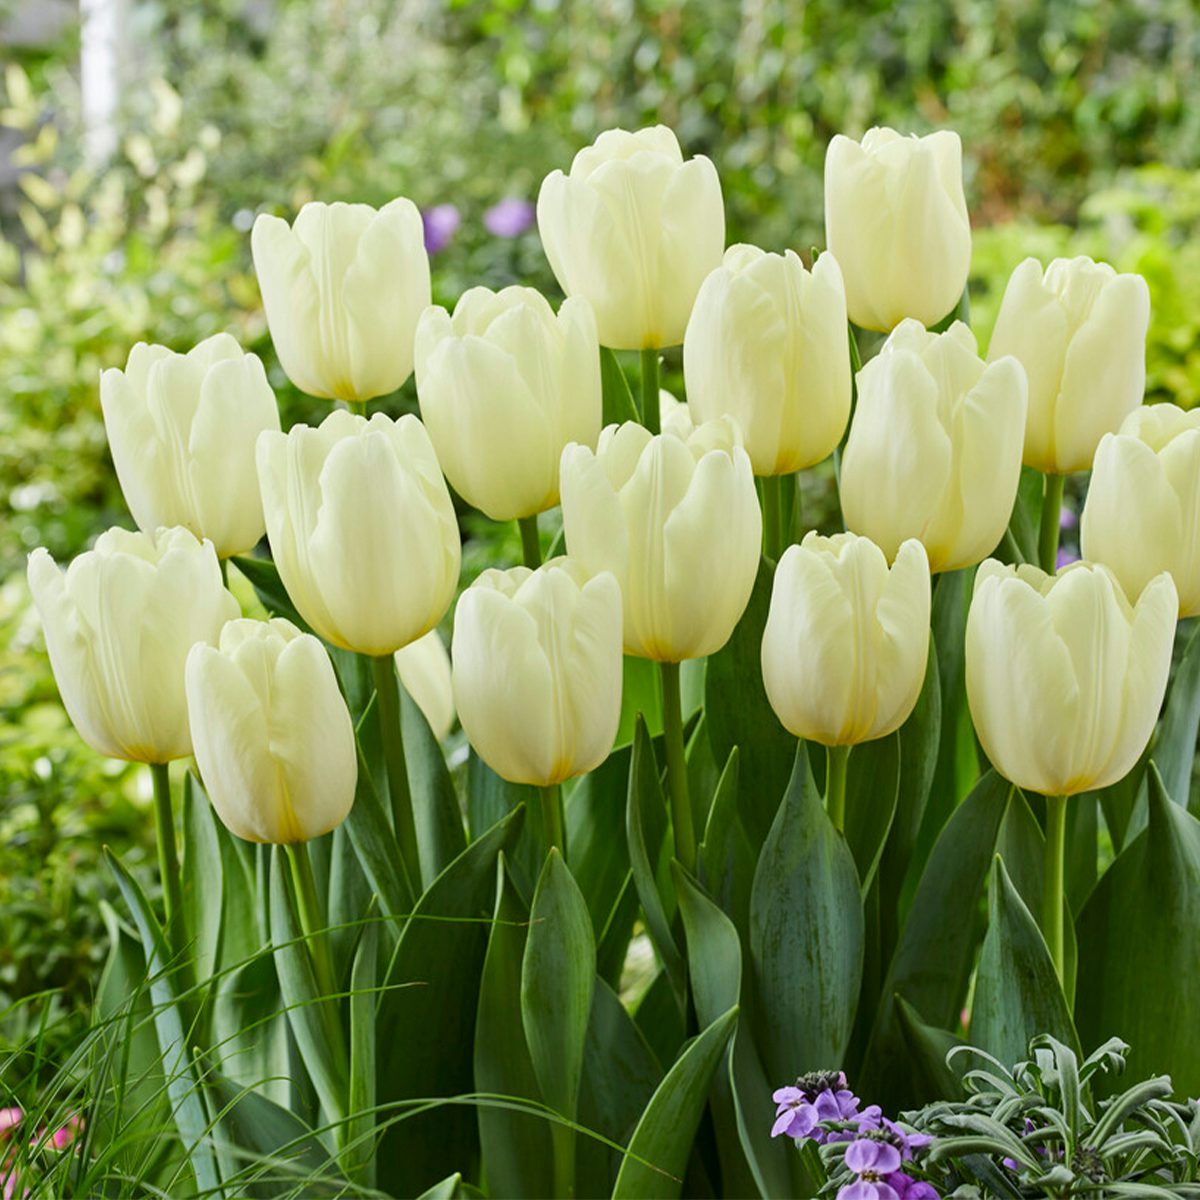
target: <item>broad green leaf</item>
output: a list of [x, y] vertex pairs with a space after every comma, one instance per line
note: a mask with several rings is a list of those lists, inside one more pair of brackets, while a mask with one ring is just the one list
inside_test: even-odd
[[603, 425], [618, 424], [630, 421], [637, 422], [639, 418], [629, 385], [615, 353], [607, 347], [602, 347], [600, 353], [603, 419]]
[[213, 1011], [213, 1057], [221, 1072], [241, 1086], [251, 1088], [278, 1104], [287, 1105], [291, 1090], [289, 1079], [288, 1024], [272, 954], [268, 951], [248, 959], [239, 967], [227, 971], [219, 981]]
[[340, 1028], [336, 1001], [323, 997], [317, 981], [307, 941], [302, 932], [296, 912], [296, 902], [286, 856], [283, 847], [272, 846], [270, 871], [270, 916], [275, 965], [291, 1029], [327, 1119], [332, 1124], [344, 1120], [347, 1110], [349, 1064]]
[[[480, 983], [474, 1046], [474, 1083], [479, 1092], [542, 1101], [522, 1027], [520, 998], [522, 962], [525, 950], [529, 913], [510, 883], [503, 855], [498, 860], [495, 911]], [[553, 1189], [550, 1128], [546, 1119], [517, 1112], [509, 1108], [481, 1104], [476, 1111], [484, 1167], [490, 1195], [496, 1199], [550, 1196]]]
[[201, 981], [212, 979], [220, 953], [224, 899], [222, 855], [211, 805], [188, 771], [185, 777], [183, 791], [183, 854], [181, 876], [184, 911], [184, 922], [197, 979]]
[[[1093, 1045], [1116, 1032], [1131, 1045], [1126, 1082], [1158, 1074], [1171, 1074], [1177, 1095], [1200, 1095], [1200, 1038], [1195, 1037], [1195, 1014], [1200, 1011], [1200, 940], [1197, 936], [1196, 914], [1200, 911], [1200, 821], [1171, 801], [1155, 768], [1150, 770], [1148, 827], [1121, 853], [1094, 889], [1078, 919], [1079, 965], [1076, 1018], [1083, 1044]], [[1098, 1091], [1115, 1091], [1113, 1084], [1098, 1077], [1093, 1082]]]
[[[1197, 738], [1200, 731], [1200, 623], [1197, 623], [1175, 672], [1167, 698], [1162, 721], [1152, 753], [1153, 760], [1159, 770], [1166, 793], [1176, 803], [1188, 808], [1194, 765], [1197, 754]], [[1196, 805], [1192, 805], [1193, 815], [1200, 802], [1198, 795]]]
[[[1043, 489], [1043, 475], [1034, 468], [1022, 466], [1017, 494], [1008, 528], [1019, 556], [1017, 561], [1036, 564], [1038, 560], [1038, 542]], [[995, 555], [1007, 563], [1013, 561], [1012, 556], [999, 554]]]
[[[344, 821], [328, 835], [329, 849], [329, 881], [326, 892], [331, 946], [337, 978], [349, 978], [352, 961], [362, 934], [361, 922], [372, 903], [374, 892], [363, 871], [349, 831]], [[394, 920], [386, 919], [388, 950], [393, 946], [399, 930]], [[379, 920], [379, 907], [376, 903], [373, 918]]]
[[658, 666], [654, 661], [625, 654], [623, 662], [622, 699], [621, 714], [613, 748], [621, 748], [632, 743], [638, 716], [642, 717], [653, 737], [661, 736], [663, 731], [661, 688]]
[[687, 1033], [684, 1013], [666, 969], [659, 971], [637, 999], [633, 1011], [635, 1022], [659, 1062], [666, 1063], [673, 1061]]
[[417, 704], [401, 686], [400, 691], [402, 732], [421, 862], [423, 890], [465, 848], [466, 839], [462, 813], [454, 784], [447, 767], [441, 746]]
[[159, 924], [140, 886], [116, 856], [106, 850], [107, 859], [141, 936], [166, 1089], [176, 1127], [201, 1190], [216, 1189], [219, 1185], [219, 1177], [211, 1140], [207, 1112], [191, 1057], [189, 1042], [191, 1024], [180, 998], [179, 965], [172, 962]]
[[668, 1200], [679, 1195], [692, 1143], [704, 1111], [711, 1082], [737, 1020], [738, 1010], [733, 1008], [711, 1024], [685, 1049], [656, 1090], [640, 1119], [629, 1145], [612, 1193], [614, 1200], [632, 1200], [641, 1196], [653, 1200]]
[[[579, 1124], [619, 1145], [626, 1145], [640, 1117], [664, 1074], [642, 1035], [612, 988], [598, 977], [595, 982], [584, 1060], [585, 1066], [579, 1097]], [[598, 1196], [609, 1194], [623, 1158], [620, 1153], [589, 1137], [577, 1138], [577, 1195]]]
[[929, 1099], [961, 1100], [963, 1090], [957, 1077], [947, 1062], [947, 1054], [956, 1047], [964, 1044], [961, 1038], [955, 1034], [926, 1024], [914, 1008], [898, 995], [895, 999], [897, 1020], [908, 1051], [908, 1060], [915, 1074], [918, 1092]]
[[430, 1187], [419, 1196], [417, 1200], [459, 1200], [464, 1195], [463, 1186], [464, 1182], [460, 1173], [455, 1173]]
[[902, 767], [899, 731], [892, 735], [855, 747], [849, 758], [846, 785], [845, 835], [854, 857], [861, 883], [862, 896], [866, 896], [874, 879], [895, 815]]
[[686, 967], [671, 932], [669, 916], [659, 889], [656, 866], [665, 839], [669, 837], [666, 821], [666, 802], [659, 776], [659, 770], [652, 743], [644, 722], [639, 717], [630, 768], [626, 815], [626, 830], [629, 854], [635, 885], [646, 919], [647, 929], [668, 975], [678, 1006], [682, 1012], [686, 990]]
[[700, 881], [708, 893], [732, 919], [742, 935], [746, 936], [748, 929], [750, 896], [757, 850], [751, 848], [738, 813], [740, 760], [740, 750], [735, 746], [731, 751], [718, 783], [708, 816], [698, 854]]
[[599, 931], [597, 939], [597, 974], [612, 986], [619, 986], [623, 972], [633, 931], [639, 911], [639, 900], [632, 872], [628, 870], [621, 889], [606, 922]]
[[550, 850], [534, 895], [521, 972], [521, 1015], [530, 1057], [544, 1100], [563, 1116], [574, 1119], [595, 975], [595, 941], [584, 897], [557, 849]]
[[378, 954], [380, 943], [378, 918], [373, 906], [367, 912], [368, 923], [364, 926], [352, 964], [348, 1005], [350, 1036], [349, 1115], [347, 1147], [344, 1157], [347, 1171], [358, 1181], [370, 1187], [374, 1182], [375, 1118], [377, 1053], [376, 1022]]
[[763, 559], [760, 564], [748, 606], [726, 645], [708, 659], [705, 680], [705, 716], [715, 761], [726, 762], [734, 746], [740, 747], [739, 784], [739, 810], [752, 848], [759, 848], [768, 834], [789, 780], [795, 756], [795, 738], [783, 728], [767, 700], [761, 673], [761, 648], [773, 583], [773, 568]]
[[517, 842], [507, 855], [511, 876], [526, 903], [530, 901], [543, 858], [545, 842], [541, 832], [541, 813], [538, 789], [534, 786], [515, 784], [505, 780], [493, 771], [472, 749], [468, 753], [467, 772], [467, 817], [471, 840], [477, 839], [518, 808], [524, 808], [525, 815]]
[[955, 811], [938, 838], [921, 877], [881, 993], [881, 1000], [864, 1065], [863, 1088], [891, 1111], [921, 1102], [920, 1096], [913, 1092], [905, 1047], [896, 1022], [893, 998], [898, 992], [936, 1028], [956, 1029], [981, 932], [977, 909], [1013, 786], [990, 770]]
[[[379, 1050], [378, 1098], [381, 1105], [418, 1097], [455, 1096], [473, 1091], [474, 1030], [480, 980], [492, 916], [497, 856], [514, 844], [525, 810], [520, 808], [473, 842], [442, 872], [418, 902], [393, 954], [378, 1002], [377, 1043]], [[476, 1117], [470, 1107], [451, 1105], [405, 1118], [388, 1128], [377, 1156], [379, 1189], [407, 1194], [431, 1185], [453, 1169], [471, 1170], [479, 1152]]]
[[1065, 886], [1068, 904], [1073, 912], [1080, 912], [1098, 877], [1099, 837], [1099, 802], [1094, 792], [1072, 797], [1067, 810], [1065, 869]]
[[1078, 1040], [1065, 996], [1040, 929], [1011, 880], [1001, 858], [995, 858], [989, 894], [989, 925], [978, 966], [969, 1041], [1005, 1063], [1016, 1063], [1024, 1057], [1030, 1040], [1037, 1034], [1048, 1033], [1078, 1051]]
[[752, 892], [750, 918], [750, 949], [759, 1018], [755, 1026], [769, 1074], [781, 1080], [843, 1061], [852, 1031], [862, 972], [864, 925], [858, 875], [848, 846], [827, 815], [811, 777], [803, 744], [796, 756], [792, 778], [757, 865]]

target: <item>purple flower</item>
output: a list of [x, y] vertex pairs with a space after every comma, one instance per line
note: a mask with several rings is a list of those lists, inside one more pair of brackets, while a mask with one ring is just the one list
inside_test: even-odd
[[776, 1120], [772, 1129], [772, 1137], [783, 1135], [796, 1139], [809, 1136], [819, 1120], [815, 1107], [808, 1101], [804, 1091], [795, 1087], [783, 1087], [772, 1094], [777, 1106]]
[[1060, 569], [1069, 564], [1079, 560], [1079, 555], [1068, 548], [1060, 546], [1057, 551], [1056, 558], [1056, 569]]
[[857, 1181], [839, 1190], [838, 1200], [900, 1200], [900, 1195], [886, 1178], [898, 1172], [901, 1162], [901, 1152], [890, 1143], [872, 1139], [860, 1138], [851, 1142], [845, 1151], [844, 1160], [847, 1167], [859, 1177]]
[[427, 253], [431, 255], [438, 253], [449, 243], [461, 222], [461, 216], [456, 206], [450, 203], [443, 203], [423, 211], [422, 216], [424, 231], [424, 242]]
[[860, 1178], [854, 1182], [839, 1189], [835, 1200], [900, 1200], [899, 1196], [891, 1186], [885, 1182], [879, 1181], [870, 1181]]
[[483, 222], [487, 230], [495, 236], [503, 238], [516, 238], [533, 226], [536, 214], [535, 207], [529, 200], [509, 196], [487, 210], [484, 215]]
[[887, 1176], [885, 1181], [893, 1190], [901, 1200], [938, 1200], [937, 1194], [932, 1185], [926, 1182], [914, 1180], [906, 1174], [900, 1172], [896, 1172]]
[[1078, 524], [1078, 516], [1072, 509], [1065, 505], [1060, 508], [1059, 525], [1061, 529], [1067, 530], [1074, 529]]

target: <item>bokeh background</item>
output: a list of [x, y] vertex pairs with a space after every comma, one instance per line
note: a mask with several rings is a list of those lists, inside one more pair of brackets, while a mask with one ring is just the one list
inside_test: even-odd
[[[184, 348], [225, 328], [265, 360], [288, 423], [322, 417], [326, 406], [295, 393], [274, 361], [250, 265], [249, 228], [259, 210], [289, 215], [307, 199], [383, 202], [407, 194], [426, 212], [436, 300], [451, 304], [468, 285], [527, 282], [558, 295], [527, 212], [541, 179], [607, 126], [670, 123], [688, 152], [710, 155], [724, 183], [729, 239], [807, 252], [823, 243], [822, 164], [828, 139], [882, 123], [916, 133], [947, 125], [961, 133], [975, 236], [970, 305], [983, 347], [1008, 273], [1023, 257], [1086, 253], [1147, 276], [1154, 304], [1148, 352], [1148, 399], [1200, 404], [1200, 9], [1194, 0], [696, 0], [680, 3], [621, 0], [0, 0], [4, 77], [0, 113], [0, 1056], [48, 1021], [64, 1040], [83, 1018], [105, 950], [111, 888], [100, 847], [111, 843], [128, 862], [151, 861], [151, 823], [140, 774], [96, 757], [76, 738], [60, 708], [24, 583], [24, 555], [42, 543], [60, 560], [80, 552], [107, 524], [129, 523], [105, 448], [97, 385], [101, 368], [121, 365], [138, 339]], [[466, 515], [467, 566], [516, 555], [516, 539]], [[413, 406], [412, 384], [383, 404], [391, 411]]]

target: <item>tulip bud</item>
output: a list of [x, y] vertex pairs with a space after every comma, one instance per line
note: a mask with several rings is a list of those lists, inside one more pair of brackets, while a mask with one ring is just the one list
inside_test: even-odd
[[590, 578], [580, 564], [568, 558], [554, 558], [534, 572], [524, 567], [485, 571], [461, 596], [455, 614], [452, 654], [454, 696], [462, 726], [472, 746], [492, 769], [510, 782], [549, 786], [598, 767], [608, 755], [618, 729], [622, 687], [621, 598], [616, 579], [607, 571]]
[[283, 619], [264, 621], [242, 619], [231, 622], [222, 629], [218, 648], [203, 644], [194, 645], [186, 661], [186, 693], [196, 762], [209, 797], [221, 821], [238, 837], [257, 843], [297, 843], [331, 831], [345, 819], [354, 801], [358, 764], [353, 724], [326, 650], [316, 638]]
[[966, 287], [971, 255], [971, 233], [962, 180], [962, 150], [958, 134], [944, 129], [924, 137], [903, 137], [890, 128], [871, 128], [860, 143], [838, 134], [828, 146], [825, 164], [826, 242], [842, 270], [850, 319], [861, 328], [887, 332], [908, 316], [927, 326], [936, 324], [954, 309]]
[[548, 302], [534, 289], [513, 286], [496, 293], [480, 286], [463, 293], [451, 317], [442, 307], [429, 307], [422, 316], [416, 335], [416, 375], [423, 419], [448, 480], [464, 499], [496, 521], [528, 517], [557, 505], [559, 497], [558, 471], [562, 448], [572, 440], [594, 447], [602, 422], [602, 400], [598, 342], [594, 316], [585, 300], [567, 299], [556, 317]]
[[768, 254], [753, 246], [735, 245], [726, 252], [722, 266], [708, 276], [700, 289], [684, 341], [684, 366], [689, 403], [698, 421], [729, 414], [739, 421], [755, 475], [789, 474], [824, 460], [837, 446], [849, 418], [851, 394], [845, 295], [840, 269], [833, 254], [821, 254], [810, 275], [795, 253]]
[[422, 636], [439, 622], [453, 599], [459, 571], [461, 544], [454, 509], [427, 432], [414, 415], [393, 420], [378, 412], [369, 419], [337, 409], [317, 427], [295, 426], [287, 434], [266, 432], [258, 440], [257, 461], [265, 518], [274, 561], [287, 592], [306, 622], [330, 643], [374, 657], [389, 654]]
[[1029, 382], [1029, 402], [1023, 462], [1046, 473], [1062, 474], [1089, 469], [1101, 436], [1117, 430], [1125, 416], [1142, 403], [1145, 381], [1145, 346], [1150, 310], [1148, 287], [1140, 274], [1117, 274], [1111, 266], [1083, 257], [1054, 260], [1043, 274], [1040, 262], [1029, 257], [1016, 268], [1007, 285], [989, 347], [989, 361], [1010, 354], [1023, 363]]
[[111, 369], [101, 372], [100, 395], [108, 441], [120, 484], [135, 521], [144, 533], [180, 524], [200, 538], [209, 538], [221, 558], [249, 550], [262, 538], [265, 527], [255, 468], [255, 441], [259, 432], [280, 427], [275, 397], [258, 356], [244, 353], [232, 335], [221, 332], [181, 355], [161, 346], [138, 343], [130, 353], [125, 370]]
[[934, 574], [978, 563], [998, 545], [1010, 518], [1019, 482], [1026, 407], [1026, 382], [1020, 364], [1010, 357], [985, 365], [977, 355], [974, 335], [959, 321], [941, 335], [928, 332], [915, 320], [902, 321], [880, 351], [858, 374], [858, 401], [844, 455], [840, 485], [843, 510], [848, 528], [871, 537], [891, 560], [904, 540], [914, 536], [924, 544]]
[[444, 643], [436, 629], [395, 652], [394, 659], [401, 683], [421, 711], [434, 734], [440, 741], [450, 733], [455, 717], [450, 659]]
[[970, 711], [984, 751], [999, 772], [1023, 789], [1058, 796], [1102, 788], [1121, 780], [1135, 764], [1153, 732], [1165, 693], [1179, 602], [1169, 574], [1155, 577], [1132, 606], [1107, 568], [1077, 561], [1051, 577], [1032, 566], [1011, 567], [988, 559], [978, 571], [966, 629], [966, 682]]
[[537, 203], [538, 228], [552, 270], [566, 295], [586, 297], [595, 312], [601, 344], [620, 350], [671, 346], [681, 342], [697, 292], [706, 275], [719, 265], [724, 244], [724, 215], [720, 184], [712, 161], [700, 155], [685, 163], [674, 132], [662, 125], [632, 132], [610, 129], [575, 156], [568, 175], [556, 170], [543, 181]]
[[412, 201], [400, 197], [378, 210], [364, 204], [305, 203], [291, 228], [284, 220], [264, 213], [256, 218], [252, 232], [252, 251], [270, 331], [281, 365], [295, 386], [314, 396], [359, 403], [401, 388], [413, 370], [413, 337], [418, 318], [432, 297], [422, 218]]
[[1124, 420], [1118, 435], [1106, 434], [1101, 440], [1095, 458], [1081, 525], [1081, 548], [1086, 559], [1103, 563], [1113, 571], [1128, 596], [1138, 596], [1153, 577], [1164, 571], [1170, 572], [1179, 594], [1181, 618], [1200, 614], [1200, 409], [1187, 411], [1166, 403], [1137, 408]]
[[923, 685], [927, 661], [932, 585], [925, 549], [914, 538], [903, 543], [890, 570], [883, 552], [870, 539], [847, 533], [822, 538], [814, 531], [784, 553], [776, 571], [761, 655], [763, 678], [768, 699], [782, 724], [796, 736], [830, 745], [852, 745], [886, 736], [898, 728], [912, 712]]
[[574, 444], [564, 450], [561, 469], [564, 530], [569, 551], [591, 574], [610, 569], [620, 584], [624, 607], [624, 645], [628, 654], [668, 662], [706, 656], [723, 647], [748, 603], [759, 564], [761, 517], [750, 463], [733, 419], [726, 417], [688, 429], [686, 423], [674, 418], [668, 431], [656, 436], [632, 422], [603, 429], [596, 452]]
[[31, 553], [26, 576], [43, 625], [48, 653], [65, 708], [82, 738], [100, 754], [131, 761], [163, 763], [192, 754], [184, 686], [184, 664], [194, 643], [216, 644], [222, 626], [239, 615], [237, 603], [223, 585], [218, 560], [211, 542], [200, 542], [185, 528], [160, 529], [151, 535], [113, 528], [100, 535], [92, 549], [73, 560], [64, 574], [43, 547]]

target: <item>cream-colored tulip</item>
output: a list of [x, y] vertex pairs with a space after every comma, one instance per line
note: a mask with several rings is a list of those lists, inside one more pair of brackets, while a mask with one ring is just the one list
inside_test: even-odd
[[733, 419], [726, 417], [694, 427], [675, 416], [666, 432], [656, 436], [632, 422], [603, 429], [596, 452], [575, 444], [564, 449], [561, 472], [564, 528], [569, 553], [593, 573], [610, 569], [620, 584], [624, 607], [624, 644], [628, 654], [673, 663], [714, 653], [725, 644], [749, 601], [760, 557], [761, 519], [751, 466]]
[[598, 341], [594, 316], [585, 299], [566, 299], [557, 317], [544, 297], [532, 288], [512, 286], [495, 293], [484, 287], [471, 288], [460, 297], [452, 316], [440, 307], [427, 308], [418, 325], [416, 339], [416, 377], [422, 416], [448, 480], [464, 499], [496, 521], [532, 516], [557, 505], [559, 462], [564, 445], [573, 441], [595, 446], [602, 422], [602, 399]]
[[791, 473], [819, 462], [831, 454], [843, 434], [850, 412], [851, 390], [845, 291], [840, 270], [833, 254], [821, 254], [810, 274], [793, 251], [772, 255], [750, 245], [735, 245], [726, 252], [722, 266], [707, 277], [699, 292], [684, 341], [684, 367], [689, 404], [699, 421], [730, 414], [739, 422], [755, 474], [766, 476]]
[[620, 350], [663, 347], [681, 343], [695, 297], [705, 276], [719, 265], [724, 245], [724, 214], [720, 184], [712, 161], [700, 155], [685, 163], [674, 132], [662, 125], [632, 132], [611, 128], [575, 156], [567, 176], [557, 169], [544, 179], [537, 202], [538, 229], [551, 267], [566, 295], [586, 298], [594, 308], [601, 344]]
[[184, 668], [189, 650], [197, 643], [215, 644], [225, 623], [239, 616], [238, 604], [223, 585], [217, 556], [211, 543], [198, 541], [190, 531], [178, 527], [147, 534], [113, 528], [100, 535], [93, 549], [75, 558], [63, 573], [44, 548], [33, 551], [28, 562], [28, 583], [43, 626], [48, 653], [64, 705], [78, 732], [93, 749], [112, 758], [161, 764], [192, 754], [184, 686]]
[[914, 538], [903, 543], [890, 570], [883, 552], [870, 539], [847, 533], [824, 538], [813, 531], [783, 554], [776, 572], [761, 653], [763, 679], [768, 699], [781, 722], [792, 734], [830, 746], [852, 745], [886, 736], [901, 726], [911, 712], [923, 686], [927, 660], [931, 602], [931, 578], [925, 550]]
[[989, 347], [989, 361], [1011, 354], [1022, 363], [1029, 381], [1029, 402], [1023, 462], [1047, 473], [1064, 474], [1089, 468], [1102, 435], [1116, 431], [1124, 418], [1142, 402], [1145, 382], [1145, 345], [1150, 313], [1149, 291], [1141, 275], [1117, 273], [1111, 266], [1084, 257], [1054, 260], [1045, 271], [1033, 257], [1019, 264], [1008, 281]]
[[887, 332], [908, 316], [928, 325], [937, 324], [956, 307], [966, 287], [971, 257], [971, 231], [963, 188], [961, 143], [957, 133], [945, 129], [923, 137], [905, 137], [890, 128], [871, 128], [859, 142], [838, 134], [828, 146], [825, 164], [825, 211], [827, 248], [836, 256], [844, 277], [849, 317], [858, 327]]
[[524, 567], [486, 571], [460, 596], [455, 615], [452, 654], [454, 697], [464, 732], [482, 759], [504, 779], [547, 787], [596, 768], [607, 758], [619, 725], [622, 679], [622, 617], [620, 589], [608, 571], [592, 576], [571, 558], [555, 558], [533, 572]]
[[1139, 595], [1152, 578], [1164, 571], [1170, 572], [1179, 594], [1180, 618], [1200, 614], [1200, 409], [1185, 411], [1169, 403], [1139, 407], [1125, 419], [1118, 434], [1103, 436], [1096, 454], [1081, 523], [1081, 548], [1085, 558], [1105, 564], [1113, 571], [1128, 596]]
[[418, 419], [410, 414], [394, 420], [378, 412], [369, 419], [336, 409], [316, 429], [300, 424], [286, 434], [270, 432], [259, 435], [257, 459], [264, 510], [273, 557], [285, 589], [308, 625], [336, 646], [373, 656], [390, 654], [416, 640], [438, 624], [453, 599], [460, 565], [461, 542], [453, 506], [428, 434]]
[[326, 650], [317, 639], [283, 619], [232, 621], [222, 629], [218, 649], [203, 643], [193, 647], [186, 662], [186, 692], [195, 758], [208, 795], [220, 819], [232, 833], [250, 842], [288, 844], [309, 840], [332, 830], [344, 820], [353, 804], [358, 767], [353, 724]]
[[1026, 407], [1026, 381], [1020, 364], [1010, 357], [985, 365], [977, 354], [974, 335], [959, 321], [941, 335], [928, 332], [915, 320], [905, 320], [894, 330], [881, 350], [858, 374], [858, 401], [844, 455], [840, 484], [843, 511], [848, 529], [872, 538], [892, 560], [903, 542], [913, 536], [924, 544], [934, 574], [978, 563], [995, 548], [1008, 526], [1019, 482]]
[[1058, 797], [1102, 788], [1121, 780], [1135, 764], [1153, 732], [1167, 685], [1178, 603], [1174, 584], [1165, 572], [1150, 582], [1132, 606], [1112, 574], [1103, 566], [1077, 561], [1051, 577], [1032, 566], [1011, 567], [988, 559], [978, 571], [966, 629], [966, 685], [971, 714], [984, 751], [1000, 773], [1024, 789]]
[[378, 210], [364, 204], [305, 203], [292, 225], [273, 215], [259, 214], [252, 229], [252, 252], [271, 335], [279, 360], [294, 385], [313, 396], [359, 403], [402, 387], [413, 370], [413, 338], [418, 319], [431, 300], [430, 274], [421, 215], [410, 199], [397, 198]]
[[435, 629], [395, 653], [395, 662], [401, 683], [418, 707], [437, 738], [442, 740], [450, 733], [455, 717], [450, 658], [440, 635]]
[[101, 374], [100, 395], [107, 436], [118, 478], [131, 513], [142, 532], [179, 525], [212, 542], [220, 558], [249, 550], [262, 538], [265, 528], [255, 466], [255, 441], [261, 430], [281, 428], [275, 397], [258, 356], [244, 353], [234, 338], [223, 332], [201, 342], [184, 355], [162, 346], [139, 343], [133, 347], [124, 370], [110, 369]]

